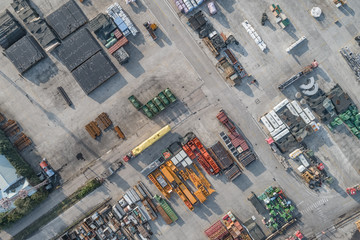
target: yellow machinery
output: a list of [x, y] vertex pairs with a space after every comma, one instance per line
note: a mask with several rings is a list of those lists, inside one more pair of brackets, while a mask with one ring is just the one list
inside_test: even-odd
[[171, 131], [171, 129], [170, 125], [167, 125], [161, 129], [150, 137], [135, 148], [131, 151], [132, 156], [134, 156], [134, 157], [138, 155], [142, 152], [147, 148], [157, 141], [169, 132]]
[[163, 195], [168, 199], [170, 198], [170, 194], [172, 191], [173, 190], [171, 186], [164, 177], [159, 170], [155, 170], [154, 172], [148, 175], [148, 177], [154, 184]]
[[[195, 173], [192, 169], [187, 168], [186, 171], [191, 181], [197, 189], [197, 190], [194, 194], [199, 200], [202, 204], [206, 199], [206, 198], [214, 192], [216, 191], [210, 188], [211, 187], [205, 188], [204, 185], [201, 180]], [[208, 186], [210, 185], [209, 183]], [[206, 181], [207, 183], [207, 180]]]
[[306, 171], [303, 173], [301, 174], [303, 175], [301, 175], [306, 182], [309, 183], [310, 183], [310, 181], [314, 179], [314, 177], [310, 172]]
[[196, 199], [189, 190], [184, 184], [178, 177], [178, 176], [174, 173], [179, 171], [178, 170], [174, 164], [170, 161], [167, 161], [164, 165], [160, 166], [160, 170], [170, 183], [177, 186], [174, 190], [184, 202], [188, 208], [192, 211], [194, 209], [193, 204], [194, 204], [198, 201]]
[[360, 220], [359, 220], [355, 222], [356, 225], [358, 230], [360, 231]]

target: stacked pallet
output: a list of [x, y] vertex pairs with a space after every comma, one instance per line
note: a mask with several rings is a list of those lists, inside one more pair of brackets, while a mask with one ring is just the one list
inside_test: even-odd
[[32, 141], [23, 133], [22, 133], [18, 136], [17, 140], [15, 140], [14, 144], [16, 148], [20, 151], [24, 149], [28, 146], [32, 144]]
[[115, 126], [114, 130], [117, 134], [118, 137], [122, 139], [125, 139], [125, 136], [121, 130], [118, 126]]
[[4, 129], [3, 129], [7, 137], [8, 136], [13, 136], [20, 132], [20, 129], [17, 123], [16, 122], [15, 120], [13, 123], [9, 125]]
[[96, 139], [96, 137], [101, 135], [101, 131], [96, 122], [93, 121], [91, 122], [85, 126], [85, 128], [90, 135], [93, 139]]
[[106, 113], [105, 114], [104, 112], [100, 114], [95, 120], [98, 126], [103, 130], [107, 129], [112, 123], [112, 122]]

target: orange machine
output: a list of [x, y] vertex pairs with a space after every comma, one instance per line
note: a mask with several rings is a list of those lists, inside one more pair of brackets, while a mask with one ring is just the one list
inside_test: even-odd
[[171, 193], [173, 189], [166, 179], [161, 173], [159, 170], [155, 170], [154, 172], [148, 175], [148, 177], [154, 184], [163, 195], [168, 199], [170, 198], [170, 193]]
[[167, 161], [164, 165], [160, 166], [160, 170], [162, 173], [166, 178], [173, 186], [178, 186], [174, 188], [175, 191], [184, 202], [188, 208], [192, 211], [194, 209], [193, 204], [194, 204], [198, 201], [196, 199], [189, 190], [184, 184], [178, 177], [175, 173], [179, 170], [176, 167], [171, 161]]

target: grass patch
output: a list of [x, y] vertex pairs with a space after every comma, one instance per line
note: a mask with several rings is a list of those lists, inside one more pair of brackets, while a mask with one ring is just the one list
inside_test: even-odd
[[101, 185], [101, 182], [97, 179], [92, 179], [84, 185], [78, 189], [71, 195], [58, 204], [53, 208], [38, 219], [27, 227], [14, 236], [13, 239], [19, 240], [26, 239], [30, 235], [34, 233], [39, 229], [54, 219], [62, 213], [68, 209], [80, 200], [93, 191]]

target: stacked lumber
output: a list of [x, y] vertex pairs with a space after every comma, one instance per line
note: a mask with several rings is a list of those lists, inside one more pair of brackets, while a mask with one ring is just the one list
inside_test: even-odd
[[112, 123], [112, 122], [106, 113], [105, 114], [104, 112], [100, 114], [95, 120], [98, 126], [103, 130], [107, 129]]
[[32, 142], [28, 137], [28, 136], [23, 133], [22, 132], [14, 142], [15, 147], [20, 151], [24, 149], [28, 146], [32, 144]]
[[121, 130], [117, 125], [116, 127], [115, 125], [114, 130], [117, 134], [118, 137], [122, 139], [125, 139], [125, 136]]
[[0, 113], [0, 123], [4, 121], [5, 119], [4, 115]]
[[90, 135], [93, 139], [96, 139], [96, 137], [101, 135], [101, 131], [96, 122], [92, 121], [90, 123], [85, 126], [85, 128]]
[[10, 119], [7, 121], [3, 124], [2, 124], [0, 128], [2, 129], [0, 130], [3, 130], [9, 126], [17, 122], [11, 119]]
[[5, 132], [6, 136], [13, 136], [20, 132], [20, 129], [17, 123], [17, 122], [12, 120], [13, 122], [5, 127], [3, 130]]

